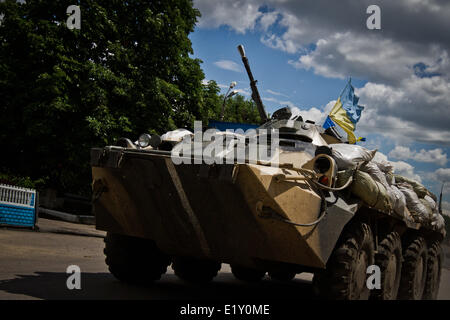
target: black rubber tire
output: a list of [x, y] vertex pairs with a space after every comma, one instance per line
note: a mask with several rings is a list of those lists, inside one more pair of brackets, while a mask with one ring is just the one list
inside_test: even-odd
[[401, 279], [402, 257], [402, 245], [400, 235], [396, 232], [391, 232], [385, 236], [379, 244], [377, 253], [375, 256], [375, 264], [380, 267], [381, 275], [381, 289], [373, 289], [371, 293], [371, 298], [378, 300], [395, 300], [397, 297]]
[[427, 246], [424, 238], [419, 236], [411, 239], [407, 239], [403, 245], [403, 260], [402, 273], [398, 297], [399, 300], [421, 300], [423, 296], [426, 281], [428, 253], [427, 252]]
[[159, 250], [154, 241], [146, 239], [137, 238], [108, 232], [104, 240], [105, 244], [104, 253], [106, 257], [105, 261], [108, 266], [110, 272], [118, 279], [125, 282], [136, 284], [149, 284], [156, 280], [160, 279], [161, 275], [165, 273], [170, 262], [170, 257]]
[[259, 281], [265, 276], [266, 272], [261, 270], [250, 268], [235, 265], [231, 265], [231, 270], [234, 276], [238, 279], [242, 281], [251, 282], [257, 282]]
[[296, 274], [295, 272], [289, 271], [281, 271], [277, 272], [270, 272], [268, 273], [271, 279], [274, 280], [279, 281], [286, 282], [290, 281], [295, 278]]
[[441, 276], [442, 258], [442, 254], [441, 247], [439, 242], [434, 242], [429, 246], [428, 253], [426, 282], [424, 292], [423, 299], [428, 300], [436, 300], [439, 291], [439, 287]]
[[197, 283], [205, 283], [209, 282], [216, 276], [221, 267], [221, 263], [215, 261], [198, 259], [189, 257], [176, 257], [172, 263], [172, 267], [176, 275], [181, 279], [188, 282]]
[[366, 285], [367, 267], [374, 264], [374, 242], [370, 226], [362, 222], [355, 221], [348, 226], [344, 232], [328, 261], [326, 270], [314, 274], [313, 283], [313, 288], [316, 294], [321, 298], [337, 300], [365, 300], [369, 298], [370, 292]]

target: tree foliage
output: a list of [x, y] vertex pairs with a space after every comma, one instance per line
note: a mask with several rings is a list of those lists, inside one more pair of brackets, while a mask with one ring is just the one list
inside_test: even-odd
[[[161, 133], [181, 127], [191, 127], [194, 119], [218, 118], [222, 99], [215, 81], [205, 86], [201, 84], [204, 76], [200, 66], [201, 61], [190, 57], [193, 52], [188, 35], [193, 30], [200, 13], [194, 8], [191, 0], [146, 1], [142, 0], [91, 0], [79, 1], [29, 0], [24, 3], [8, 0], [0, 3], [0, 15], [4, 14], [0, 28], [0, 139], [3, 149], [0, 165], [0, 171], [36, 179], [46, 177], [49, 185], [63, 191], [86, 194], [90, 191], [90, 148], [114, 143], [121, 136], [135, 138], [142, 132]], [[251, 103], [238, 96], [228, 102], [226, 119], [240, 121], [251, 119]], [[67, 6], [78, 4], [81, 10], [81, 30], [67, 28]], [[239, 116], [237, 103], [242, 103], [244, 112]]]

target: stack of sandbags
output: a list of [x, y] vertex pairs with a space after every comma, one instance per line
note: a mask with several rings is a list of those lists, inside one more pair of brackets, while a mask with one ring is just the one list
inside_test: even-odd
[[436, 196], [427, 190], [423, 185], [416, 181], [396, 174], [394, 174], [395, 182], [398, 183], [406, 183], [413, 187], [414, 192], [420, 197], [418, 198], [425, 198], [425, 196], [429, 196], [430, 197], [436, 202], [437, 200]]
[[443, 231], [445, 228], [445, 223], [444, 219], [438, 211], [438, 207], [436, 203], [437, 197], [417, 181], [398, 175], [395, 175], [395, 180], [400, 189], [405, 195], [407, 199], [407, 207], [413, 216], [415, 221], [439, 231]]
[[404, 218], [408, 220], [412, 220], [410, 214], [405, 210], [406, 206], [406, 202], [405, 195], [399, 190], [395, 184], [395, 181], [392, 170], [393, 170], [393, 166], [389, 162], [385, 161], [381, 162], [370, 161], [362, 166], [361, 170], [368, 173], [374, 180], [382, 184], [386, 188], [387, 196], [389, 197], [390, 203], [394, 213], [400, 218]]
[[353, 181], [350, 187], [351, 193], [358, 197], [369, 206], [384, 212], [388, 212], [392, 210], [392, 206], [385, 186], [381, 183], [373, 179], [368, 173], [358, 170], [354, 173], [354, 169], [349, 169], [347, 170], [339, 171], [337, 177], [337, 187], [340, 187], [344, 185], [353, 174]]
[[406, 205], [409, 211], [413, 217], [415, 222], [423, 224], [428, 224], [431, 220], [431, 209], [429, 208], [421, 201], [411, 185], [407, 183], [398, 183], [397, 186], [400, 191], [405, 195], [406, 201]]
[[377, 150], [369, 150], [363, 147], [357, 145], [341, 144], [330, 144], [332, 151], [332, 155], [338, 167], [338, 173], [336, 187], [340, 187], [344, 185], [352, 175], [354, 179], [350, 187], [352, 193], [359, 198], [369, 206], [384, 212], [392, 212], [398, 217], [432, 227], [438, 230], [442, 230], [445, 226], [443, 217], [438, 213], [438, 209], [436, 205], [437, 198], [420, 183], [411, 179], [395, 174], [393, 166], [389, 161], [375, 161], [374, 158]]

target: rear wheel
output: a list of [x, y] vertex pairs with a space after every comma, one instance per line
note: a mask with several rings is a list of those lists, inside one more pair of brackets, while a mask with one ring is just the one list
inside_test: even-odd
[[261, 280], [264, 276], [266, 272], [256, 269], [239, 266], [233, 265], [231, 265], [231, 270], [234, 276], [238, 279], [242, 281], [251, 282], [256, 282]]
[[380, 266], [381, 276], [381, 289], [374, 289], [371, 294], [373, 298], [381, 300], [395, 300], [397, 297], [401, 278], [402, 256], [402, 246], [400, 237], [397, 232], [391, 232], [380, 242], [377, 253], [375, 257], [376, 265]]
[[221, 263], [213, 261], [187, 257], [176, 257], [173, 262], [172, 267], [176, 275], [181, 279], [188, 282], [205, 283], [211, 281], [217, 274], [221, 267]]
[[422, 299], [426, 282], [427, 268], [427, 247], [424, 238], [420, 237], [416, 237], [408, 240], [403, 247], [404, 248], [402, 272], [398, 298], [402, 300], [418, 300]]
[[160, 279], [161, 275], [165, 273], [170, 262], [170, 258], [158, 249], [154, 241], [146, 239], [137, 238], [108, 232], [104, 240], [105, 244], [104, 252], [106, 257], [105, 261], [108, 266], [110, 272], [119, 280], [135, 284], [148, 284], [156, 280]]
[[315, 274], [313, 281], [314, 290], [320, 297], [329, 299], [352, 300], [368, 299], [370, 294], [369, 290], [366, 284], [367, 271], [367, 267], [374, 264], [374, 243], [372, 233], [370, 227], [366, 223], [355, 221], [346, 230], [332, 254], [327, 264], [326, 270]]
[[441, 257], [442, 259], [441, 252], [441, 247], [439, 242], [433, 242], [430, 247], [428, 251], [428, 257], [426, 278], [426, 282], [425, 286], [423, 299], [430, 300], [436, 300], [438, 294], [441, 275], [441, 262], [442, 264]]

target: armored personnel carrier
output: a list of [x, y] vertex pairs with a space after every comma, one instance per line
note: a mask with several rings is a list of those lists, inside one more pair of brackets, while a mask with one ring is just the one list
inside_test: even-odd
[[[333, 146], [345, 143], [338, 135], [304, 119], [291, 108], [280, 109], [268, 120], [260, 98], [243, 47], [238, 46], [248, 74], [254, 98], [264, 124], [250, 132], [214, 132], [215, 139], [225, 146], [224, 153], [210, 147], [212, 139], [206, 139], [201, 131], [176, 130], [160, 137], [143, 134], [135, 143], [123, 137], [115, 145], [91, 149], [93, 200], [97, 229], [107, 231], [104, 251], [110, 272], [118, 279], [134, 283], [150, 283], [159, 279], [171, 264], [176, 275], [187, 282], [210, 282], [217, 274], [223, 262], [229, 264], [235, 277], [244, 281], [259, 281], [268, 273], [271, 279], [289, 281], [302, 272], [314, 273], [313, 287], [319, 296], [334, 299], [435, 299], [438, 293], [442, 256], [440, 246], [444, 234], [429, 224], [405, 218], [409, 214], [396, 214], [391, 206], [379, 206], [364, 200], [353, 191], [363, 161], [345, 172], [339, 168], [333, 155]], [[381, 285], [370, 291], [367, 280], [375, 266], [379, 267]], [[255, 142], [258, 147], [265, 146], [266, 157], [253, 158]]]

